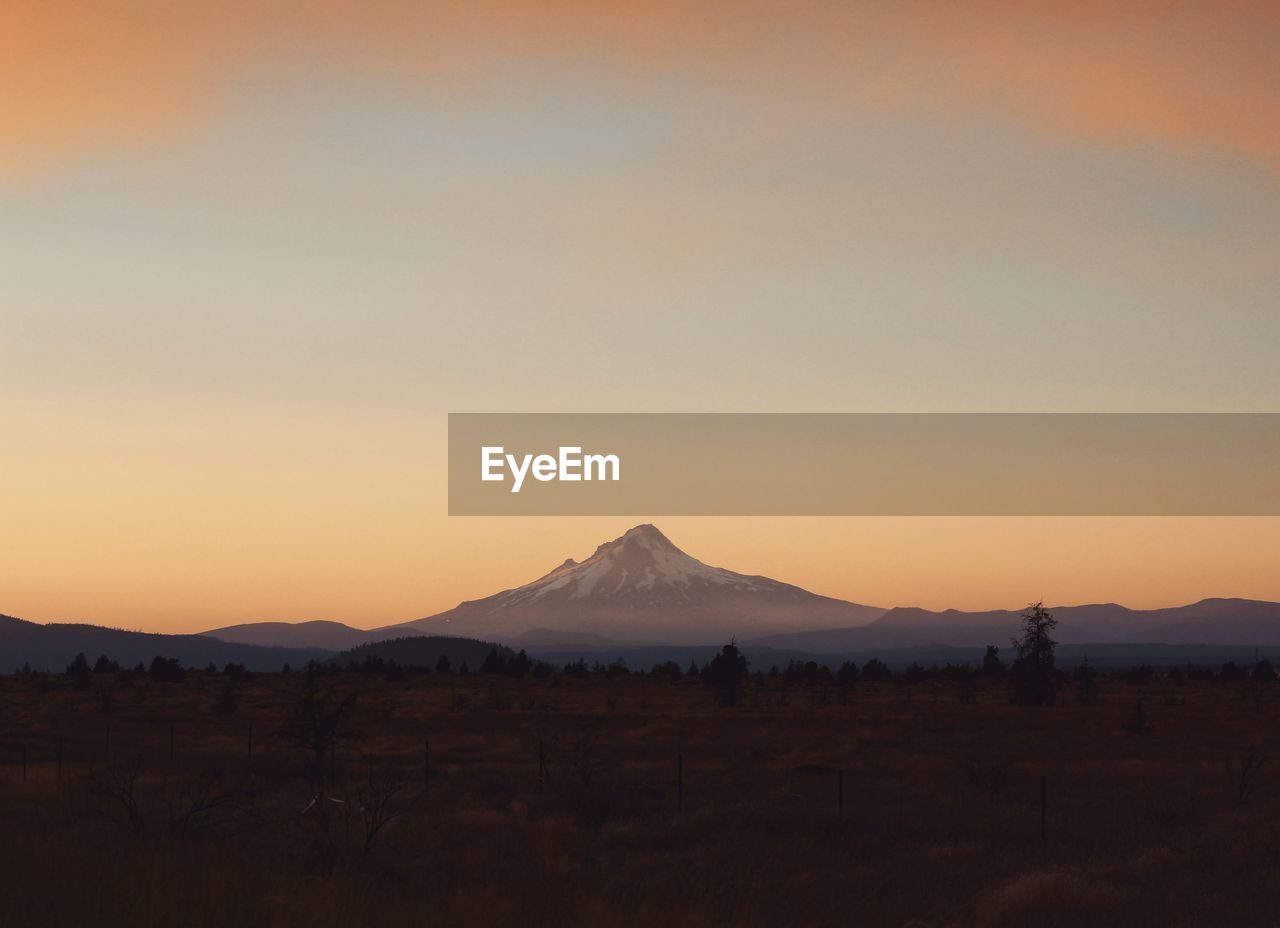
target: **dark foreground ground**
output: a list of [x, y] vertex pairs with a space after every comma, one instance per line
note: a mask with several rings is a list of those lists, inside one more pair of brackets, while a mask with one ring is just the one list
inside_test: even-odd
[[[741, 706], [719, 709], [705, 685], [639, 679], [515, 679], [439, 674], [396, 681], [351, 674], [321, 678], [318, 697], [302, 715], [304, 674], [258, 675], [226, 691], [227, 677], [194, 673], [183, 684], [123, 683], [104, 673], [80, 691], [65, 677], [0, 677], [0, 925], [256, 926], [443, 925], [1038, 925], [1271, 925], [1280, 923], [1280, 765], [1265, 754], [1280, 719], [1280, 685], [1270, 684], [1259, 703], [1245, 684], [1102, 681], [1097, 704], [1079, 706], [1069, 688], [1057, 708], [1014, 708], [1003, 686], [986, 682], [971, 705], [949, 684], [861, 684], [846, 703], [839, 689], [748, 685]], [[322, 742], [336, 707], [359, 692], [332, 751]], [[323, 761], [293, 743], [318, 733]]]

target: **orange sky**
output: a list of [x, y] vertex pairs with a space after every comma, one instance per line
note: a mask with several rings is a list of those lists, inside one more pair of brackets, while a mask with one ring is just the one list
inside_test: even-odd
[[894, 3], [418, 3], [396, 0], [191, 3], [3, 0], [0, 34], [0, 317], [0, 613], [185, 632], [246, 620], [331, 618], [369, 626], [408, 620], [526, 581], [643, 521], [654, 521], [694, 557], [869, 604], [979, 608], [1110, 600], [1150, 607], [1227, 594], [1280, 600], [1280, 519], [660, 519], [449, 519], [445, 513], [445, 415], [450, 411], [1275, 411], [1280, 243], [1280, 8], [1268, 2]]
[[1053, 134], [1122, 143], [1230, 152], [1280, 168], [1280, 100], [1273, 50], [1280, 45], [1280, 9], [1264, 0], [1031, 3], [995, 0], [963, 5], [929, 2], [826, 4], [760, 2], [734, 3], [526, 3], [516, 0], [458, 3], [415, 3], [404, 0], [334, 0], [205, 4], [133, 0], [107, 5], [61, 0], [7, 0], [0, 63], [1, 169], [19, 176], [109, 146], [127, 147], [180, 132], [195, 132], [227, 103], [228, 88], [246, 77], [316, 59], [334, 67], [391, 74], [444, 95], [489, 91], [495, 65], [587, 58], [640, 83], [672, 75], [719, 82], [777, 96], [785, 107], [837, 105], [927, 109], [940, 115], [989, 111]]

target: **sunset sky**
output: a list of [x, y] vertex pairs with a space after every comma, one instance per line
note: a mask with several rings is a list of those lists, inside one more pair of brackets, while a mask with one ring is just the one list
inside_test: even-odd
[[1280, 600], [1280, 519], [664, 519], [447, 518], [445, 415], [451, 411], [1275, 411], [1280, 389], [1280, 9], [1273, 2], [981, 3], [437, 3], [360, 0], [75, 3], [67, 0], [0, 0], [0, 612], [40, 621], [87, 621], [149, 630], [190, 631], [241, 621], [331, 618], [366, 627], [417, 618], [531, 579], [646, 520], [699, 559], [869, 604], [972, 608], [1106, 601], [1153, 607], [1224, 595]]

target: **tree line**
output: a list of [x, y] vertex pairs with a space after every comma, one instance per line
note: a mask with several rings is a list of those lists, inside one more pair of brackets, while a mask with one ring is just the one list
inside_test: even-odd
[[[793, 659], [784, 666], [752, 671], [748, 658], [732, 640], [702, 667], [693, 659], [686, 668], [671, 659], [646, 670], [632, 670], [623, 659], [589, 662], [582, 657], [557, 667], [521, 651], [493, 648], [474, 671], [465, 660], [455, 665], [448, 655], [441, 655], [432, 667], [371, 655], [346, 661], [309, 662], [304, 669], [313, 674], [357, 674], [401, 680], [410, 675], [445, 674], [572, 679], [638, 677], [708, 685], [722, 706], [733, 706], [740, 700], [742, 687], [753, 677], [760, 686], [771, 680], [787, 687], [837, 686], [846, 697], [861, 683], [915, 684], [945, 682], [959, 686], [962, 699], [971, 698], [979, 682], [1009, 683], [1011, 700], [1020, 705], [1055, 705], [1062, 685], [1073, 682], [1080, 703], [1093, 701], [1098, 674], [1086, 657], [1070, 672], [1058, 668], [1054, 632], [1058, 621], [1039, 601], [1022, 612], [1019, 634], [1011, 639], [1012, 662], [1006, 662], [998, 645], [988, 644], [981, 662], [923, 666], [917, 661], [897, 672], [876, 657], [862, 663], [846, 660], [835, 666], [821, 661]], [[198, 669], [182, 666], [178, 659], [159, 656], [126, 669], [103, 653], [92, 663], [80, 652], [65, 670], [77, 689], [87, 689], [95, 675], [113, 674], [126, 686], [135, 679], [179, 684]], [[1217, 668], [1189, 664], [1169, 670], [1165, 676], [1177, 684], [1185, 680], [1268, 683], [1277, 676], [1270, 661], [1263, 659], [1246, 668], [1231, 660]], [[1139, 665], [1109, 675], [1135, 685], [1147, 684], [1156, 675], [1153, 666]], [[243, 664], [227, 663], [220, 672], [232, 683], [240, 683], [252, 676]], [[202, 671], [209, 676], [220, 671], [211, 663]], [[35, 676], [28, 664], [15, 673]], [[293, 672], [286, 663], [281, 672]]]

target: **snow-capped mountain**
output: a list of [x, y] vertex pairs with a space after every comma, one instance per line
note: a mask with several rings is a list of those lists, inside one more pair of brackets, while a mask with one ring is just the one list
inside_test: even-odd
[[767, 634], [866, 624], [883, 614], [885, 610], [817, 595], [786, 583], [706, 565], [677, 548], [654, 525], [635, 526], [619, 538], [599, 546], [593, 555], [580, 563], [570, 559], [531, 583], [479, 600], [465, 602], [447, 612], [400, 626], [432, 634], [450, 634], [513, 641], [532, 632], [542, 641], [592, 634], [624, 642], [721, 643], [732, 635], [740, 639]]

